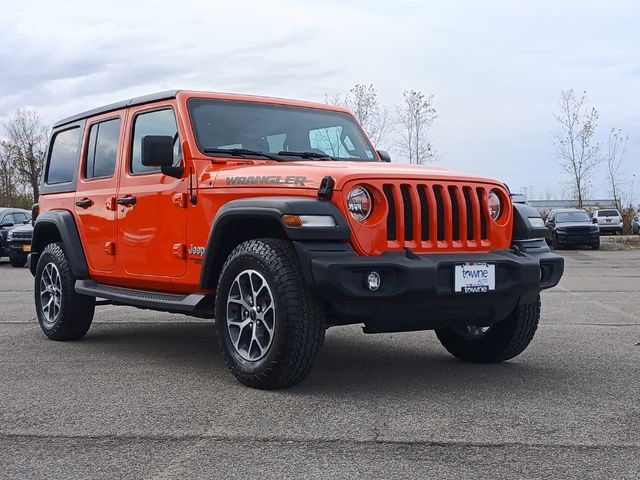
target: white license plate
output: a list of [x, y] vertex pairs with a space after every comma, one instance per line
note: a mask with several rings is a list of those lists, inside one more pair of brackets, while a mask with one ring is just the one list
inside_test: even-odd
[[612, 221], [612, 219], [606, 219], [606, 223], [611, 223]]
[[485, 293], [495, 289], [495, 265], [486, 263], [465, 263], [463, 264], [455, 265], [454, 286], [454, 291], [458, 293]]

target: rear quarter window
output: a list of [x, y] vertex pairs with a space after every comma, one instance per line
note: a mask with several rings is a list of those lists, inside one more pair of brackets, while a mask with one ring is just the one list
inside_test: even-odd
[[78, 166], [80, 145], [82, 129], [77, 127], [66, 130], [60, 131], [54, 134], [48, 162], [45, 183], [51, 185], [73, 182], [75, 177], [75, 173]]

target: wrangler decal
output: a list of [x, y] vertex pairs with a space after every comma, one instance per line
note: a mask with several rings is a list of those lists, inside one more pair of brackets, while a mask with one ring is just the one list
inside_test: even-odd
[[231, 176], [226, 178], [226, 184], [229, 185], [291, 185], [306, 186], [306, 176], [284, 176], [286, 177], [278, 176]]

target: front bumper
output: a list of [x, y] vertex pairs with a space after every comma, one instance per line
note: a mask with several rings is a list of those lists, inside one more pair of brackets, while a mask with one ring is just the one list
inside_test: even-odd
[[623, 225], [622, 223], [610, 224], [605, 223], [601, 224], [598, 224], [599, 231], [602, 232], [608, 233], [622, 231], [623, 229]]
[[558, 232], [556, 236], [558, 244], [563, 245], [593, 245], [599, 241], [600, 231], [588, 232], [588, 233], [565, 231], [567, 232]]
[[[16, 256], [27, 256], [31, 252], [30, 248], [31, 240], [13, 240], [8, 244], [9, 250], [9, 254]], [[25, 246], [29, 246], [28, 251], [25, 251]]]
[[[445, 254], [417, 255], [410, 253], [389, 253], [374, 257], [360, 257], [346, 244], [327, 245], [297, 242], [296, 246], [308, 283], [324, 300], [334, 323], [366, 323], [365, 331], [400, 331], [450, 327], [454, 324], [490, 324], [505, 318], [523, 298], [530, 298], [541, 290], [555, 286], [563, 275], [564, 259], [541, 246], [528, 250], [523, 248], [479, 254]], [[495, 290], [484, 293], [463, 294], [454, 292], [454, 266], [465, 262], [487, 262], [495, 265]], [[382, 280], [377, 291], [368, 290], [366, 279], [371, 271], [377, 272]]]

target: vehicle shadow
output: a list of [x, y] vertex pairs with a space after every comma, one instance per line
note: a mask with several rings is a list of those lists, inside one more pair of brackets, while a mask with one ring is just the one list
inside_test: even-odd
[[[345, 327], [330, 332], [310, 377], [301, 384], [278, 392], [287, 395], [326, 395], [346, 398], [350, 396], [365, 397], [377, 397], [382, 390], [387, 394], [394, 391], [404, 394], [412, 392], [455, 390], [461, 387], [470, 392], [493, 395], [497, 391], [543, 392], [558, 387], [569, 374], [560, 367], [555, 368], [548, 363], [541, 365], [538, 358], [518, 359], [500, 364], [482, 365], [462, 362], [454, 358], [440, 346], [433, 332], [422, 332], [375, 336], [357, 334], [357, 327]], [[95, 324], [85, 339], [74, 344], [87, 354], [98, 348], [100, 355], [138, 364], [151, 361], [161, 369], [166, 362], [167, 376], [174, 375], [178, 364], [180, 373], [186, 369], [200, 382], [210, 383], [212, 388], [223, 383], [239, 386], [226, 367], [219, 351], [213, 323], [181, 323]]]

